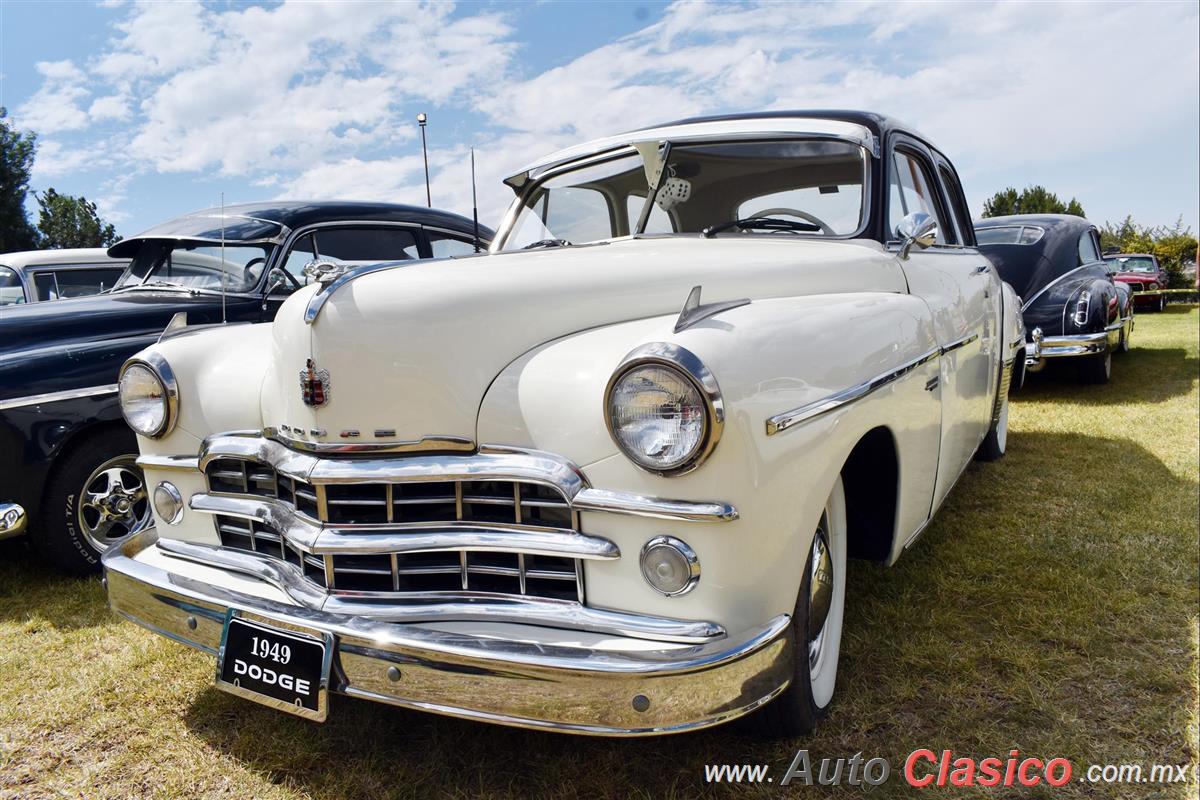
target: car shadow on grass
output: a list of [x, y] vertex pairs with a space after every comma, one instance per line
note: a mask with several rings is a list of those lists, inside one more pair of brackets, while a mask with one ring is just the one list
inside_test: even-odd
[[0, 541], [0, 623], [9, 622], [25, 623], [36, 617], [62, 631], [112, 623], [112, 617], [107, 608], [106, 596], [98, 575], [81, 578], [60, 573], [34, 552], [25, 537]]
[[[719, 789], [744, 792], [755, 787], [706, 784], [705, 764], [769, 764], [778, 781], [799, 747], [810, 749], [814, 757], [884, 756], [891, 763], [892, 779], [875, 797], [904, 795], [899, 771], [906, 755], [918, 746], [1005, 757], [1012, 747], [1081, 764], [1123, 759], [1182, 764], [1195, 756], [1186, 746], [1197, 580], [1195, 480], [1177, 478], [1157, 457], [1135, 442], [1076, 433], [1011, 433], [1008, 457], [995, 464], [971, 464], [934, 523], [894, 568], [855, 562], [850, 568], [842, 660], [834, 711], [811, 737], [789, 742], [763, 742], [740, 723], [690, 734], [646, 739], [598, 739], [498, 727], [334, 696], [329, 721], [319, 726], [208, 689], [186, 711], [186, 724], [195, 737], [264, 778], [310, 797], [538, 796], [689, 797]], [[1134, 503], [1108, 478], [1115, 474], [1139, 475], [1140, 494]], [[859, 796], [846, 787], [827, 796]]]
[[1087, 405], [1115, 405], [1131, 403], [1158, 403], [1189, 394], [1200, 370], [1200, 361], [1182, 348], [1139, 347], [1136, 342], [1129, 353], [1114, 355], [1110, 383], [1102, 385], [1088, 385], [1080, 382], [1077, 375], [1078, 365], [1076, 359], [1050, 359], [1041, 371], [1028, 374], [1023, 387], [1013, 398], [1018, 402], [1060, 402], [1064, 400]]

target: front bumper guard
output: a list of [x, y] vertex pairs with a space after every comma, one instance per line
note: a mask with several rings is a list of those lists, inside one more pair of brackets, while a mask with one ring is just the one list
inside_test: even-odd
[[582, 734], [628, 736], [672, 733], [712, 726], [745, 714], [769, 702], [789, 685], [794, 667], [790, 616], [779, 615], [760, 628], [735, 638], [723, 637], [699, 645], [606, 638], [604, 649], [553, 643], [555, 638], [571, 640], [549, 628], [531, 628], [543, 636], [517, 640], [499, 635], [475, 635], [362, 617], [265, 599], [231, 587], [245, 582], [245, 575], [231, 575], [228, 587], [194, 579], [159, 566], [170, 562], [171, 554], [160, 546], [155, 528], [149, 528], [123, 540], [103, 555], [110, 604], [115, 612], [157, 633], [215, 656], [230, 609], [282, 625], [316, 629], [333, 636], [336, 661], [330, 688], [334, 693], [447, 715], [509, 725]]
[[0, 503], [0, 540], [20, 535], [24, 532], [27, 522], [27, 514], [21, 505], [14, 503]]

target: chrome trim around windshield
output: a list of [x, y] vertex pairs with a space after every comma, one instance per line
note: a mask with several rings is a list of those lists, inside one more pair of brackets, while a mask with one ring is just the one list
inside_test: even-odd
[[118, 383], [84, 388], [59, 391], [4, 400], [0, 400], [0, 410], [4, 410], [81, 398], [118, 393]]
[[480, 621], [541, 625], [682, 643], [701, 643], [723, 637], [726, 631], [718, 624], [706, 621], [690, 621], [590, 608], [573, 601], [530, 597], [491, 596], [475, 594], [437, 593], [406, 595], [402, 603], [392, 598], [384, 603], [374, 599], [330, 596], [306, 579], [298, 566], [281, 560], [243, 551], [158, 537], [157, 546], [166, 555], [204, 566], [229, 570], [258, 579], [278, 589], [303, 606], [326, 612], [389, 622]]
[[[943, 348], [938, 347], [914, 359], [862, 383], [792, 410], [770, 417], [766, 422], [766, 435], [771, 436], [784, 431], [800, 423], [824, 414], [857, 400], [894, 381], [943, 353]], [[951, 349], [967, 343], [971, 337], [952, 344]]]

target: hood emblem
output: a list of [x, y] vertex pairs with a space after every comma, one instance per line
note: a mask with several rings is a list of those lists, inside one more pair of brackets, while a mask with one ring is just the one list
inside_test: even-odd
[[331, 384], [329, 370], [316, 370], [313, 359], [307, 359], [306, 368], [300, 371], [300, 382], [302, 398], [305, 405], [312, 407], [324, 406], [329, 401]]

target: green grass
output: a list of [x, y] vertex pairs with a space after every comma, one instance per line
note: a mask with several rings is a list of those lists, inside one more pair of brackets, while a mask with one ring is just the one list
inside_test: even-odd
[[[690, 797], [702, 793], [779, 796], [789, 792], [777, 786], [706, 786], [704, 763], [769, 763], [778, 780], [799, 746], [817, 756], [883, 756], [891, 760], [894, 778], [871, 794], [880, 798], [917, 795], [898, 779], [903, 757], [919, 746], [981, 758], [1019, 748], [1026, 754], [1069, 757], [1078, 771], [1090, 763], [1197, 763], [1197, 687], [1200, 550], [1198, 542], [1198, 320], [1196, 306], [1172, 306], [1166, 314], [1138, 316], [1133, 353], [1116, 358], [1111, 385], [1082, 388], [1065, 368], [1033, 375], [1013, 404], [1008, 456], [996, 464], [973, 464], [919, 544], [892, 569], [853, 563], [837, 699], [831, 715], [811, 738], [782, 744], [758, 741], [736, 725], [690, 735], [647, 740], [595, 740], [492, 727], [337, 698], [329, 723], [318, 726], [235, 699], [212, 688], [213, 661], [111, 616], [98, 580], [65, 580], [38, 564], [18, 541], [0, 547], [0, 797], [353, 797], [502, 796]], [[1069, 786], [1024, 797], [1196, 797], [1195, 780], [1187, 786]], [[945, 790], [945, 796], [1013, 796], [978, 790]], [[821, 790], [821, 796], [859, 796], [848, 790]]]

